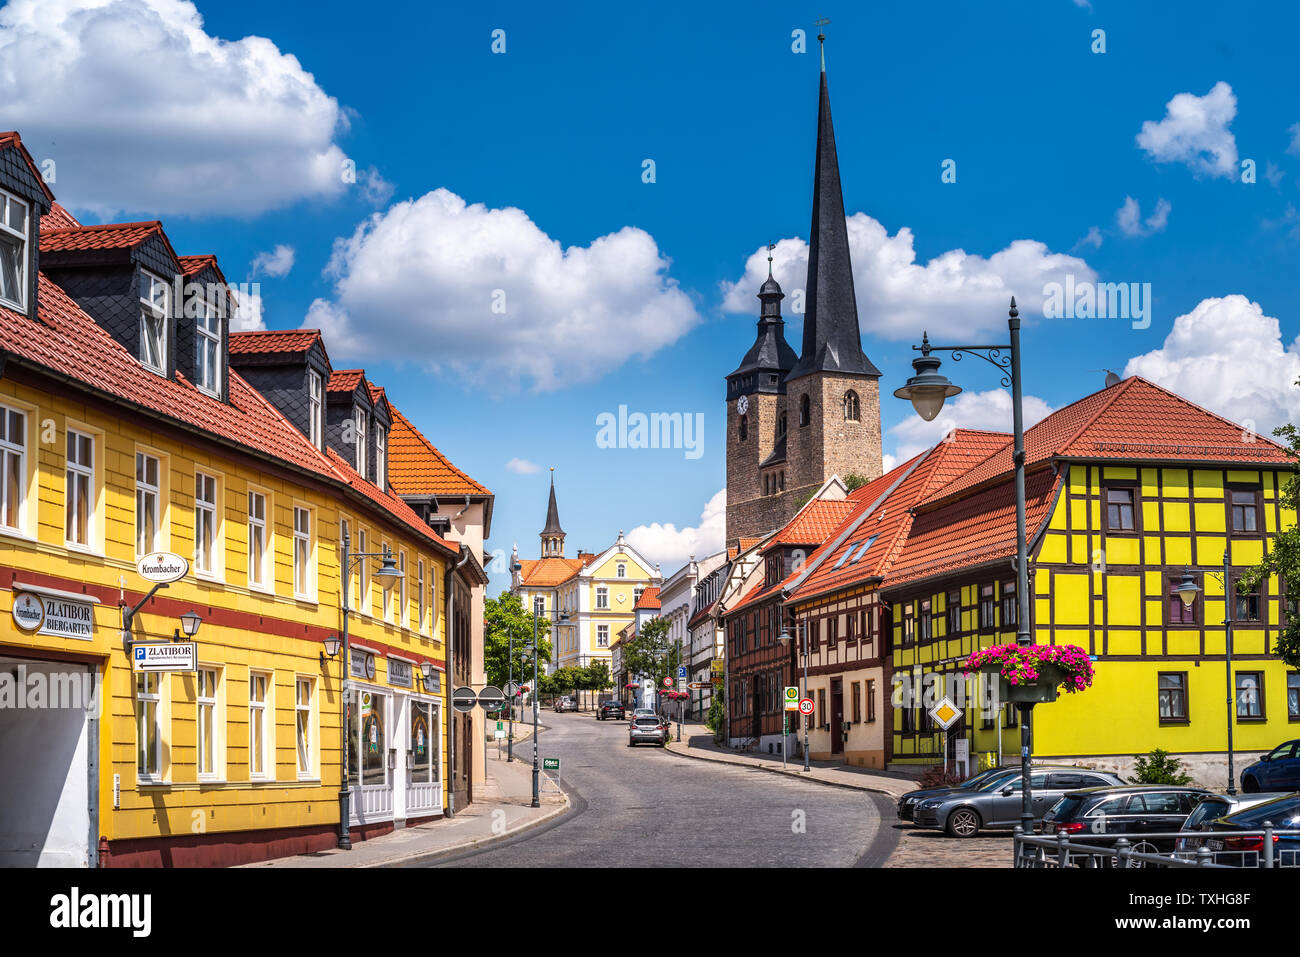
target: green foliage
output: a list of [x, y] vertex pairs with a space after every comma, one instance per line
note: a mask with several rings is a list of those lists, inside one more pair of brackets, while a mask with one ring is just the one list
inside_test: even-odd
[[622, 655], [623, 663], [629, 674], [651, 678], [657, 687], [661, 687], [663, 678], [675, 673], [681, 658], [681, 650], [678, 643], [670, 641], [668, 637], [669, 625], [665, 619], [655, 617], [642, 625], [638, 634], [624, 643]]
[[843, 481], [846, 487], [847, 491], [851, 492], [868, 484], [868, 480], [863, 474], [852, 472], [847, 474], [843, 477]]
[[1191, 777], [1181, 770], [1181, 761], [1170, 756], [1164, 749], [1154, 748], [1146, 758], [1136, 754], [1135, 777], [1130, 778], [1130, 783], [1143, 784], [1185, 785], [1191, 781]]
[[[531, 683], [533, 668], [531, 649], [534, 631], [534, 617], [525, 610], [519, 597], [503, 591], [498, 598], [488, 598], [485, 603], [484, 665], [488, 683], [503, 688], [509, 679], [510, 642], [513, 637], [513, 673], [516, 683]], [[539, 651], [539, 664], [549, 662], [552, 649], [548, 637], [551, 622], [544, 616], [537, 616], [536, 623]]]
[[712, 696], [710, 707], [706, 720], [706, 726], [714, 733], [715, 739], [719, 739], [723, 736], [725, 729], [725, 693], [721, 686], [715, 686]]
[[[1300, 589], [1300, 526], [1293, 526], [1280, 531], [1270, 539], [1267, 552], [1262, 561], [1243, 574], [1238, 587], [1242, 589], [1256, 589], [1271, 576], [1276, 576], [1285, 591], [1291, 591], [1287, 587]], [[1281, 439], [1288, 452], [1297, 464], [1280, 491], [1281, 505], [1294, 510], [1300, 505], [1300, 432], [1295, 425], [1284, 425], [1274, 430], [1274, 435]], [[1287, 615], [1287, 625], [1277, 631], [1274, 654], [1290, 668], [1300, 669], [1300, 615]]]
[[612, 690], [613, 681], [608, 662], [601, 659], [590, 663], [585, 670], [587, 671], [586, 690], [601, 692]]

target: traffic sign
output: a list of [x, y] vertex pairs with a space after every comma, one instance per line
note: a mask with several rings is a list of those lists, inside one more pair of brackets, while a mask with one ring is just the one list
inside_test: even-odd
[[669, 688], [673, 687], [674, 679], [670, 676], [668, 676], [663, 679], [663, 685], [665, 688]]
[[962, 712], [955, 705], [949, 697], [945, 696], [927, 712], [941, 729], [946, 731], [962, 716]]
[[793, 711], [798, 710], [799, 693], [797, 687], [793, 686], [786, 686], [784, 689], [784, 711]]
[[159, 641], [157, 642], [135, 642], [131, 643], [133, 672], [193, 672], [197, 670], [197, 644], [193, 642], [181, 642]]
[[687, 678], [687, 668], [684, 666], [679, 666], [677, 670], [677, 676], [678, 680]]
[[798, 709], [800, 713], [806, 716], [814, 714], [814, 701], [810, 698], [804, 698], [798, 702]]
[[473, 710], [477, 702], [477, 696], [474, 690], [469, 687], [458, 687], [453, 690], [451, 698], [451, 702], [453, 709], [461, 713], [467, 713]]
[[505, 687], [504, 692], [506, 697], [515, 697], [519, 695], [521, 686], [518, 682], [511, 681]]
[[504, 704], [505, 696], [501, 689], [495, 686], [489, 685], [477, 693], [477, 704], [486, 711], [494, 711], [500, 709]]
[[693, 690], [706, 690], [712, 688], [712, 682], [690, 682], [687, 686], [688, 689]]

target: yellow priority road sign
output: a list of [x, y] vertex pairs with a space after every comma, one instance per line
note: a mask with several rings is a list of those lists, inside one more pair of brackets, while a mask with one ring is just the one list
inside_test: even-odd
[[945, 696], [932, 707], [928, 712], [942, 730], [946, 730], [950, 727], [961, 717], [962, 713], [955, 705], [950, 698]]

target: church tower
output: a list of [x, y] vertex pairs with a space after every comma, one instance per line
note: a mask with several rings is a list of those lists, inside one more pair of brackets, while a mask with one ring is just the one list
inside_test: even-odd
[[558, 512], [554, 483], [554, 469], [552, 466], [549, 499], [545, 526], [540, 534], [541, 542], [541, 558], [564, 557], [564, 544], [565, 534], [559, 523]]
[[[880, 373], [862, 350], [841, 186], [825, 68], [824, 35], [818, 35], [822, 51], [815, 167], [802, 350], [794, 363], [778, 362], [759, 367], [751, 361], [764, 341], [763, 318], [760, 323], [759, 341], [728, 380], [727, 544], [763, 534], [782, 526], [829, 477], [856, 474], [870, 480], [883, 474], [878, 381]], [[746, 423], [740, 400], [746, 398], [763, 410], [768, 408], [744, 390], [765, 386], [771, 391], [771, 424]], [[762, 290], [776, 289], [776, 282], [769, 277]], [[786, 347], [779, 323], [775, 337]]]

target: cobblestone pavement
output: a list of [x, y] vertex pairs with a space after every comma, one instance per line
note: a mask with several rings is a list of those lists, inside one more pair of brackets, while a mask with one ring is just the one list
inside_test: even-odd
[[885, 825], [898, 834], [898, 844], [885, 866], [907, 868], [955, 867], [972, 868], [1012, 868], [1013, 840], [1011, 832], [985, 831], [974, 837], [965, 839], [951, 838], [939, 830], [921, 829], [896, 820]]
[[[574, 807], [568, 814], [492, 848], [431, 862], [435, 866], [467, 867], [628, 866], [673, 867], [839, 867], [883, 865], [894, 848], [899, 833], [881, 822], [893, 823], [893, 801], [883, 795], [805, 782], [752, 768], [683, 759], [654, 747], [628, 747], [626, 722], [597, 722], [583, 714], [548, 715], [549, 729], [541, 734], [541, 756], [562, 758], [562, 779]], [[516, 757], [531, 761], [531, 742], [516, 743]]]

